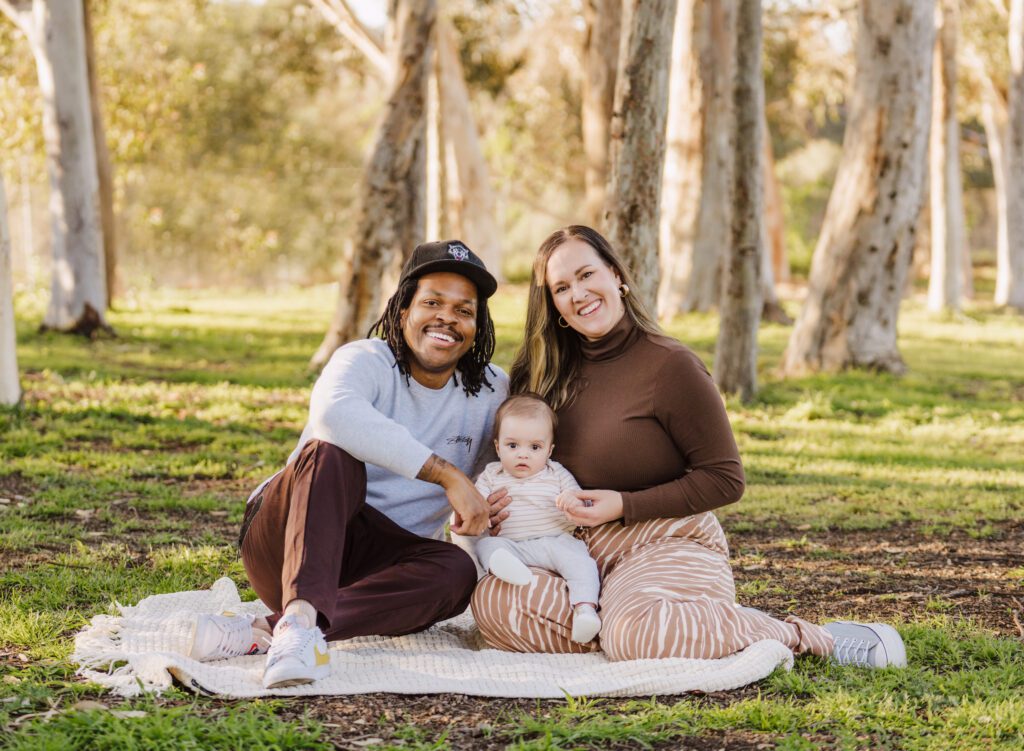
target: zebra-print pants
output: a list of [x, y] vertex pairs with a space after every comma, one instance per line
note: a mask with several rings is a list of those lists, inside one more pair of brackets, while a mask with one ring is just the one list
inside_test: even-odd
[[781, 621], [757, 610], [737, 606], [726, 537], [714, 513], [707, 512], [683, 518], [659, 519], [626, 526], [613, 522], [579, 532], [598, 565], [602, 581], [600, 600], [602, 628], [597, 640], [583, 645], [570, 641], [572, 612], [564, 579], [538, 568], [532, 585], [515, 586], [488, 575], [477, 584], [471, 603], [476, 620], [489, 645], [508, 651], [558, 653], [604, 651], [611, 660], [672, 657], [715, 658], [730, 655], [761, 639], [776, 639], [796, 651], [828, 656], [834, 640], [825, 629], [792, 616]]

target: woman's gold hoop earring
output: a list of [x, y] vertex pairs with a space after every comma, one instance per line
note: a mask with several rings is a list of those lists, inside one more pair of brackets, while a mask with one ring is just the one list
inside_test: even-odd
[[568, 328], [569, 326], [568, 322], [561, 316], [559, 316], [557, 320], [558, 324], [561, 328]]
[[629, 286], [623, 283], [619, 287], [620, 296], [624, 298], [628, 296], [630, 292]]

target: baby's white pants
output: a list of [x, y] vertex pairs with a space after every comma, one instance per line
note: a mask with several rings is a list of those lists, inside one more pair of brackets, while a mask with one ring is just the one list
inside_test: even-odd
[[501, 537], [481, 537], [476, 540], [476, 554], [482, 567], [487, 571], [491, 556], [500, 549], [507, 550], [528, 566], [534, 566], [555, 572], [567, 581], [571, 606], [584, 602], [598, 604], [600, 583], [597, 565], [589, 553], [586, 543], [566, 533], [554, 535], [523, 540], [512, 540]]

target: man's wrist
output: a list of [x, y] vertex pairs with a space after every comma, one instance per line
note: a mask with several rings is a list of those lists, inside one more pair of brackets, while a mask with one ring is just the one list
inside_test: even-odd
[[453, 470], [457, 472], [457, 469], [447, 461], [435, 454], [431, 454], [417, 475], [417, 479], [440, 485], [445, 488], [451, 481]]

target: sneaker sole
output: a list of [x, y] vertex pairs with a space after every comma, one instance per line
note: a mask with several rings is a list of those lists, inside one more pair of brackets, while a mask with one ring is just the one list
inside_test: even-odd
[[285, 672], [279, 676], [275, 676], [273, 682], [264, 682], [264, 688], [271, 689], [282, 688], [299, 685], [304, 685], [325, 678], [330, 675], [330, 666], [326, 665], [315, 668], [312, 672], [312, 676], [304, 667], [301, 672], [297, 670], [289, 672]]
[[878, 623], [867, 624], [878, 634], [882, 642], [882, 646], [888, 659], [887, 667], [895, 667], [897, 668], [906, 667], [907, 663], [905, 644], [896, 629], [890, 625]]

